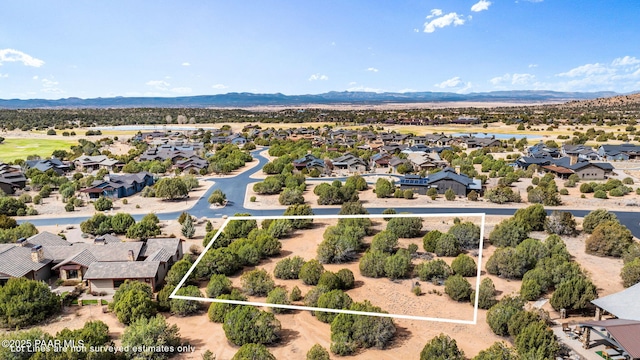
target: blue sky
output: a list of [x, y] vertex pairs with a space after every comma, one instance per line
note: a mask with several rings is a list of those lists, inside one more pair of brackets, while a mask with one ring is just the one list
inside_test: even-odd
[[417, 0], [397, 1], [375, 0], [345, 0], [165, 1], [56, 1], [1, 0], [0, 5], [0, 98], [43, 98], [135, 96], [181, 96], [241, 92], [299, 94], [315, 94], [330, 91], [443, 91], [464, 93], [500, 90], [613, 91], [624, 93], [640, 91], [640, 2], [636, 0]]

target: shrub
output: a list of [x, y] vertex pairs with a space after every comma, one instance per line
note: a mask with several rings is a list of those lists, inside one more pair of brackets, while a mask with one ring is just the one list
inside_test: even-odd
[[469, 250], [470, 249], [477, 249], [479, 245], [480, 239], [480, 227], [475, 224], [471, 222], [461, 222], [452, 226], [448, 231], [448, 233], [456, 237], [460, 246], [460, 248]]
[[370, 249], [373, 251], [380, 251], [388, 253], [393, 253], [398, 244], [398, 237], [395, 233], [388, 230], [385, 230], [380, 232], [373, 237]]
[[496, 335], [503, 336], [508, 336], [508, 324], [512, 316], [521, 311], [523, 307], [524, 303], [521, 298], [506, 296], [489, 309], [486, 316], [486, 320], [492, 330]]
[[285, 188], [282, 192], [279, 197], [279, 202], [281, 205], [285, 205], [304, 204], [304, 198], [302, 194], [302, 191], [296, 188]]
[[487, 273], [511, 279], [516, 279], [521, 278], [527, 270], [525, 260], [522, 255], [515, 248], [506, 247], [508, 248], [498, 248], [486, 263]]
[[60, 297], [56, 294], [52, 293], [49, 288], [45, 283], [34, 280], [29, 280], [25, 278], [10, 278], [4, 286], [0, 287], [0, 326], [12, 329], [37, 324], [54, 314], [60, 309]]
[[455, 200], [456, 196], [455, 192], [450, 188], [446, 190], [444, 194], [447, 201], [451, 201]]
[[487, 349], [481, 351], [473, 360], [517, 360], [518, 356], [515, 352], [513, 348], [508, 347], [504, 342], [495, 342], [492, 346]]
[[142, 318], [151, 318], [155, 313], [155, 307], [153, 301], [153, 291], [149, 285], [135, 280], [126, 280], [118, 289], [113, 296], [113, 300], [109, 305], [109, 309], [113, 311], [121, 323], [126, 324], [131, 324], [134, 320]]
[[379, 251], [367, 251], [362, 257], [359, 263], [360, 272], [363, 276], [375, 278], [383, 277], [385, 274], [385, 266], [386, 260], [389, 256], [389, 254]]
[[434, 281], [432, 280], [442, 281], [446, 280], [453, 272], [449, 265], [441, 259], [436, 259], [419, 264], [416, 268], [416, 272], [421, 281], [427, 281]]
[[593, 211], [592, 211], [584, 217], [583, 222], [583, 230], [588, 233], [591, 234], [596, 227], [601, 223], [607, 221], [618, 221], [618, 220], [615, 214], [609, 212], [605, 209], [598, 209]]
[[207, 297], [212, 298], [216, 298], [223, 294], [230, 294], [232, 290], [232, 282], [225, 275], [221, 274], [215, 274], [211, 276], [206, 288], [206, 293]]
[[439, 237], [436, 244], [434, 251], [438, 256], [454, 256], [458, 255], [460, 251], [460, 247], [458, 241], [456, 237], [448, 233], [446, 233]]
[[594, 192], [594, 198], [605, 199], [607, 199], [608, 198], [607, 193], [603, 190], [598, 190]]
[[411, 269], [411, 261], [410, 256], [406, 250], [402, 249], [407, 253], [405, 254], [399, 251], [399, 252], [386, 258], [384, 266], [385, 275], [392, 280], [408, 277]]
[[437, 244], [438, 239], [443, 235], [443, 233], [437, 230], [434, 230], [427, 232], [423, 238], [423, 247], [426, 252], [435, 252], [435, 248]]
[[459, 349], [455, 340], [444, 334], [440, 334], [432, 339], [425, 345], [420, 354], [420, 360], [465, 360], [464, 352]]
[[307, 352], [306, 356], [306, 360], [330, 360], [330, 357], [328, 351], [320, 345], [316, 344]]
[[445, 282], [445, 293], [450, 296], [453, 300], [458, 301], [469, 301], [472, 289], [470, 283], [460, 275], [453, 275], [448, 278]]
[[345, 268], [340, 270], [336, 273], [336, 275], [339, 279], [341, 283], [341, 289], [346, 290], [348, 290], [354, 288], [355, 282], [354, 273], [350, 270]]
[[287, 258], [283, 259], [277, 263], [274, 270], [274, 274], [275, 278], [280, 279], [298, 279], [298, 275], [302, 267], [305, 263], [304, 259], [298, 256], [291, 258]]
[[398, 237], [405, 238], [411, 238], [416, 237], [420, 234], [422, 227], [422, 218], [416, 217], [399, 217], [397, 218], [392, 218], [387, 222], [386, 230], [394, 234]]
[[385, 198], [391, 196], [391, 195], [394, 191], [394, 185], [388, 180], [383, 178], [379, 178], [376, 183], [375, 188], [376, 197], [379, 198]]
[[452, 269], [454, 273], [465, 277], [475, 276], [477, 272], [477, 267], [475, 261], [469, 256], [465, 254], [459, 254], [453, 261], [451, 265], [451, 269]]
[[412, 190], [408, 189], [405, 189], [403, 193], [403, 197], [406, 199], [413, 199], [414, 197], [414, 192]]
[[240, 347], [238, 351], [230, 360], [276, 360], [275, 356], [271, 354], [267, 348], [263, 344], [246, 343]]
[[633, 236], [629, 230], [623, 225], [616, 221], [606, 221], [599, 224], [585, 241], [585, 251], [589, 254], [600, 256], [606, 256], [621, 257], [628, 248], [633, 242]]
[[551, 215], [546, 218], [545, 225], [545, 229], [548, 233], [553, 234], [562, 235], [573, 236], [577, 234], [576, 226], [576, 222], [571, 212], [563, 212], [554, 210]]
[[515, 246], [528, 237], [529, 233], [529, 226], [513, 218], [502, 220], [489, 235], [489, 239], [492, 244], [499, 247]]
[[621, 279], [622, 277], [624, 287], [629, 287], [634, 285], [640, 282], [640, 258], [637, 258], [632, 261], [627, 262], [623, 267], [621, 271]]
[[557, 286], [550, 300], [550, 304], [555, 310], [566, 309], [582, 309], [589, 306], [591, 300], [594, 300], [597, 296], [596, 288], [590, 280], [582, 276], [575, 276], [572, 278], [561, 282], [559, 286]]
[[68, 202], [68, 203], [64, 205], [66, 206], [64, 208], [66, 212], [73, 212], [75, 209], [74, 205], [72, 204], [74, 203]]
[[262, 297], [267, 295], [275, 286], [275, 284], [268, 273], [263, 269], [257, 269], [259, 270], [254, 270], [244, 273], [241, 277], [242, 288], [243, 292], [249, 295]]
[[[478, 305], [479, 309], [488, 309], [497, 303], [496, 296], [496, 291], [495, 286], [490, 278], [484, 278], [481, 283], [479, 288]], [[470, 300], [473, 305], [475, 302], [475, 290], [471, 291]]]
[[552, 330], [548, 328], [546, 324], [538, 321], [531, 324], [524, 328], [520, 334], [516, 337], [515, 342], [517, 351], [521, 358], [526, 359], [554, 359], [560, 348]]
[[[197, 313], [200, 309], [200, 303], [196, 301], [191, 300], [177, 299], [170, 299], [170, 309], [171, 313], [181, 316], [185, 316]], [[188, 285], [180, 288], [176, 293], [176, 295], [186, 296], [193, 297], [203, 297], [197, 286], [192, 285]]]
[[227, 314], [224, 321], [223, 326], [227, 339], [235, 345], [240, 346], [251, 343], [256, 344], [268, 344], [276, 342], [279, 338], [279, 333], [281, 329], [281, 323], [275, 318], [273, 314], [259, 310], [255, 307], [251, 306], [241, 306], [237, 307]]
[[317, 285], [321, 275], [324, 271], [324, 268], [320, 262], [314, 259], [312, 259], [304, 264], [301, 268], [299, 273], [298, 278], [302, 280], [304, 284], [309, 285]]
[[542, 204], [536, 204], [530, 206], [526, 208], [518, 209], [514, 214], [513, 218], [520, 222], [522, 224], [528, 225], [531, 231], [541, 231], [544, 229], [544, 225], [547, 215], [544, 208]]
[[317, 285], [325, 288], [328, 290], [342, 289], [342, 284], [340, 280], [335, 273], [334, 273], [330, 271], [324, 271], [321, 275]]
[[[136, 318], [124, 331], [121, 339], [123, 347], [130, 349], [136, 348], [141, 350], [125, 352], [126, 358], [157, 359], [167, 359], [178, 351], [175, 349], [180, 345], [179, 328], [175, 325], [169, 325], [166, 321], [164, 317], [159, 314], [157, 316], [149, 318]], [[155, 348], [161, 343], [164, 347]]]
[[[267, 303], [274, 304], [289, 305], [290, 303], [289, 297], [286, 290], [280, 287], [276, 287], [268, 293], [266, 300]], [[271, 311], [276, 314], [280, 313], [284, 313], [288, 311], [288, 309], [275, 307], [271, 307]]]
[[96, 210], [97, 211], [105, 211], [110, 209], [114, 206], [113, 205], [112, 201], [110, 199], [103, 197], [101, 197], [93, 203]]
[[467, 195], [468, 200], [473, 201], [478, 201], [479, 196], [477, 192], [475, 190], [471, 190]]
[[[226, 315], [234, 309], [239, 306], [234, 304], [218, 302], [212, 302], [208, 310], [208, 317], [210, 321], [218, 323], [223, 323]], [[245, 301], [248, 299], [237, 290], [233, 288], [231, 294], [224, 294], [217, 297], [217, 299], [226, 300], [230, 300]]]
[[[341, 290], [336, 289], [323, 293], [318, 299], [317, 306], [321, 308], [336, 309], [348, 309], [353, 301], [350, 296], [345, 293]], [[314, 314], [319, 320], [326, 323], [331, 323], [339, 313], [315, 311]]]
[[[352, 354], [359, 348], [364, 348], [375, 347], [379, 349], [384, 349], [392, 340], [395, 334], [396, 329], [392, 319], [384, 317], [364, 316], [342, 313], [337, 315], [331, 324], [331, 351], [336, 354], [341, 355], [347, 355]], [[383, 312], [380, 308], [372, 305], [366, 300], [362, 303], [352, 303], [349, 309], [354, 311], [375, 312]]]
[[302, 299], [303, 298], [301, 292], [301, 290], [297, 287], [299, 286], [294, 286], [294, 287], [291, 292], [290, 296], [290, 300], [293, 301], [298, 301]]
[[508, 323], [508, 331], [510, 335], [515, 339], [522, 331], [522, 330], [532, 323], [541, 321], [541, 317], [537, 312], [529, 311], [519, 311], [511, 317]]

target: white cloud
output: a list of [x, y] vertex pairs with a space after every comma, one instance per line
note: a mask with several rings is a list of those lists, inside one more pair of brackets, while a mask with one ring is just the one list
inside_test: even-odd
[[346, 91], [355, 92], [370, 92], [381, 93], [386, 92], [386, 90], [377, 88], [373, 88], [364, 86], [358, 86], [356, 87], [351, 87], [347, 89], [346, 90]]
[[431, 15], [430, 15], [425, 18], [430, 19], [436, 17], [442, 16], [443, 12], [441, 9], [432, 9], [431, 11]]
[[37, 80], [40, 78], [38, 77], [40, 76], [36, 75], [32, 77], [33, 80]]
[[42, 86], [42, 87], [41, 91], [47, 93], [59, 94], [64, 92], [62, 89], [58, 88], [59, 82], [51, 79], [44, 78], [41, 80]]
[[485, 11], [483, 10], [488, 10], [490, 5], [493, 4], [489, 1], [485, 0], [480, 0], [479, 2], [475, 4], [471, 7], [471, 11], [476, 12]]
[[318, 74], [313, 74], [309, 77], [308, 81], [315, 81], [320, 80], [325, 81], [329, 79], [328, 76], [322, 74], [316, 73]]
[[357, 82], [353, 81], [348, 84], [349, 86], [353, 86], [357, 84]]
[[417, 92], [418, 90], [410, 88], [404, 88], [406, 89], [402, 89], [397, 92], [399, 93], [406, 93]]
[[535, 79], [535, 75], [525, 73], [519, 74], [518, 73], [510, 74], [508, 73], [501, 76], [492, 78], [492, 79], [488, 80], [494, 85], [510, 84], [515, 85], [527, 85], [532, 83]]
[[566, 72], [560, 73], [556, 76], [567, 77], [573, 77], [588, 76], [596, 74], [601, 74], [606, 73], [611, 71], [605, 65], [598, 63], [593, 64], [586, 64], [572, 69]]
[[188, 94], [192, 92], [192, 89], [188, 87], [174, 87], [176, 88], [172, 88], [170, 91], [177, 94]]
[[13, 49], [0, 49], [0, 65], [5, 62], [22, 62], [26, 66], [36, 67], [40, 67], [44, 65], [44, 61], [33, 57], [23, 52]]
[[0, 73], [0, 78], [6, 78], [10, 75], [7, 74], [4, 74]]
[[640, 64], [640, 59], [630, 56], [625, 56], [621, 58], [617, 58], [612, 61], [612, 65], [615, 66], [630, 66]]
[[187, 67], [192, 65], [188, 62], [183, 62], [181, 65]]
[[[442, 11], [438, 9], [433, 9], [430, 16], [427, 16], [427, 20], [433, 18], [434, 19], [424, 24], [424, 32], [428, 33], [432, 33], [438, 28], [442, 28], [453, 25], [456, 26], [460, 25], [464, 25], [465, 19], [463, 18], [455, 12], [452, 12], [445, 15], [440, 16], [442, 14]], [[434, 16], [439, 16], [434, 18]]]
[[435, 87], [440, 88], [452, 88], [456, 87], [462, 83], [460, 77], [453, 77], [438, 84], [434, 84]]
[[373, 67], [370, 67], [365, 70], [367, 71], [377, 73], [379, 70], [378, 69]]
[[528, 67], [531, 68], [537, 68], [538, 66], [538, 64], [529, 64]]
[[146, 85], [151, 86], [157, 89], [158, 90], [168, 90], [168, 88], [170, 85], [169, 83], [163, 80], [151, 80], [146, 83]]
[[229, 87], [222, 84], [215, 84], [211, 86], [213, 87], [211, 88], [218, 89], [225, 89]]

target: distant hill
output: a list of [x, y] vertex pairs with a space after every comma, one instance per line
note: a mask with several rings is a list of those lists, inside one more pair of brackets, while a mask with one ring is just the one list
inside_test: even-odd
[[577, 108], [597, 108], [616, 107], [618, 108], [623, 107], [636, 106], [640, 105], [640, 93], [634, 93], [636, 94], [621, 95], [610, 97], [599, 98], [587, 100], [576, 100], [565, 103], [562, 107]]
[[6, 100], [0, 99], [0, 108], [11, 109], [46, 108], [135, 108], [142, 107], [165, 108], [188, 107], [193, 108], [210, 107], [245, 108], [259, 106], [297, 106], [317, 104], [322, 105], [338, 105], [342, 104], [361, 105], [370, 105], [400, 103], [459, 102], [511, 102], [524, 103], [565, 102], [575, 100], [586, 100], [620, 95], [614, 92], [565, 92], [543, 91], [500, 91], [462, 94], [443, 92], [376, 93], [370, 92], [332, 92], [314, 95], [286, 95], [279, 93], [274, 94], [230, 93], [218, 95], [189, 96], [185, 97], [129, 97], [95, 98], [90, 99], [70, 98], [54, 100], [37, 99], [21, 100], [16, 99]]

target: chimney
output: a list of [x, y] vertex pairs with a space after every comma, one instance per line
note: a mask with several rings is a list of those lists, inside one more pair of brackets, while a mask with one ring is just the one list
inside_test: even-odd
[[134, 254], [133, 250], [129, 250], [128, 253], [128, 260], [131, 261], [135, 261], [134, 256]]
[[94, 239], [94, 244], [97, 245], [105, 245], [105, 240], [103, 236], [99, 236]]
[[576, 164], [577, 160], [577, 155], [573, 154], [569, 156], [570, 161], [570, 165], [572, 165]]
[[20, 238], [16, 241], [16, 243], [17, 245], [23, 247], [27, 244], [26, 238], [24, 237]]
[[460, 166], [458, 165], [459, 166], [455, 166], [455, 172], [456, 174], [460, 174]]
[[44, 251], [41, 245], [37, 245], [31, 249], [31, 255], [32, 261], [38, 263], [43, 261], [44, 259]]

